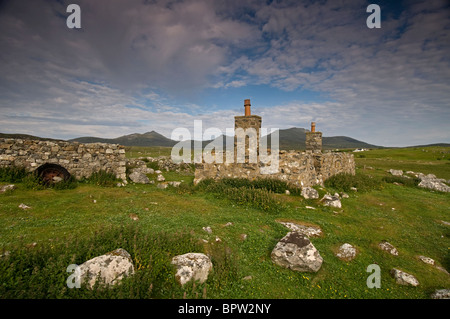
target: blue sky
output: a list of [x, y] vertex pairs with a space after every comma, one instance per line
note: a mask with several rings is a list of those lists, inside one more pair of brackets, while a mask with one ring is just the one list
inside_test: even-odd
[[[174, 128], [185, 127], [193, 131], [194, 120], [203, 120], [203, 128], [216, 127], [223, 130], [234, 127], [234, 115], [244, 115], [243, 99], [251, 99], [253, 113], [263, 116], [263, 127], [272, 128], [309, 127], [312, 120], [324, 136], [346, 135], [372, 144], [387, 146], [403, 146], [444, 142], [450, 143], [450, 8], [448, 1], [361, 1], [321, 1], [193, 0], [177, 1], [161, 0], [31, 1], [16, 0], [2, 2], [0, 8], [0, 133], [23, 133], [46, 137], [68, 139], [83, 136], [113, 137], [156, 130], [169, 138]], [[81, 7], [81, 30], [68, 29], [66, 25], [66, 8], [72, 2]], [[370, 29], [366, 27], [367, 7], [371, 2], [381, 7], [381, 29]]]

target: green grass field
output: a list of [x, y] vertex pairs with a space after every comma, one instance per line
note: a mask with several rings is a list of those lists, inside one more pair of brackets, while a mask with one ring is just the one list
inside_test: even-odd
[[[279, 212], [265, 211], [250, 205], [241, 205], [232, 199], [191, 186], [193, 177], [170, 173], [170, 180], [185, 180], [186, 187], [161, 190], [154, 185], [138, 185], [130, 184], [125, 187], [104, 187], [81, 182], [75, 189], [57, 190], [53, 189], [31, 190], [23, 183], [17, 183], [17, 189], [0, 195], [0, 254], [10, 253], [0, 258], [0, 298], [275, 298], [384, 298], [428, 298], [435, 289], [450, 288], [449, 275], [433, 266], [424, 263], [418, 259], [419, 254], [433, 258], [437, 265], [450, 271], [450, 227], [443, 222], [450, 222], [450, 195], [410, 186], [397, 185], [380, 181], [390, 168], [433, 174], [444, 179], [450, 179], [450, 148], [434, 147], [414, 149], [386, 149], [355, 153], [358, 173], [371, 176], [379, 182], [378, 187], [366, 192], [351, 192], [349, 198], [342, 200], [343, 209], [334, 209], [320, 205], [317, 200], [304, 200], [301, 196], [280, 194], [272, 195], [284, 206]], [[66, 287], [67, 265], [74, 263], [78, 264], [119, 247], [126, 249], [132, 255], [137, 273], [113, 289], [70, 289]], [[324, 236], [310, 238], [324, 260], [321, 269], [316, 273], [298, 273], [272, 264], [270, 254], [275, 245], [289, 230], [277, 221], [291, 221], [303, 224], [320, 226]], [[171, 257], [191, 251], [209, 253], [213, 262], [213, 271], [205, 283], [179, 286], [174, 279], [175, 270], [170, 264]], [[395, 267], [414, 275], [420, 283], [417, 288], [397, 285], [388, 272]], [[334, 254], [342, 243], [350, 243], [358, 249], [358, 256], [347, 263], [337, 258]], [[381, 288], [368, 289], [366, 282], [368, 275], [367, 266], [377, 263], [381, 269]], [[169, 155], [170, 149], [141, 149], [129, 149], [126, 157]], [[398, 249], [399, 255], [393, 256], [379, 249], [377, 244], [386, 239]], [[18, 207], [22, 203], [32, 207], [26, 211]], [[205, 232], [202, 227], [211, 226], [212, 234]], [[139, 220], [132, 220], [129, 215], [138, 216]], [[335, 189], [320, 190], [334, 193]], [[308, 209], [304, 206], [314, 206], [315, 210]], [[216, 242], [216, 235], [222, 242]]]

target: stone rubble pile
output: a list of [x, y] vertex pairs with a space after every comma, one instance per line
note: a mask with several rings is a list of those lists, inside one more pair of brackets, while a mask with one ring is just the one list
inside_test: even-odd
[[420, 183], [417, 185], [420, 187], [438, 191], [443, 192], [450, 192], [450, 187], [446, 184], [450, 184], [450, 180], [446, 180], [444, 179], [438, 178], [433, 174], [428, 174], [426, 175], [422, 173], [418, 173], [411, 171], [407, 171], [406, 174], [407, 175], [403, 174], [403, 170], [390, 169], [389, 172], [394, 176], [399, 176], [407, 178], [411, 178], [410, 174], [411, 175], [419, 179]]

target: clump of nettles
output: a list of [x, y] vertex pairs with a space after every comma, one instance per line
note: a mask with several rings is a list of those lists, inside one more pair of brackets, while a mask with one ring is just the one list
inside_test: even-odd
[[285, 209], [285, 207], [281, 201], [276, 195], [276, 193], [285, 193], [287, 189], [294, 194], [299, 194], [300, 190], [288, 185], [282, 181], [271, 179], [260, 179], [252, 181], [245, 179], [236, 179], [226, 178], [219, 180], [207, 179], [202, 181], [197, 185], [197, 189], [216, 194], [221, 197], [225, 197], [230, 200], [240, 205], [242, 205], [254, 207], [270, 213], [278, 213]]
[[368, 175], [357, 173], [354, 175], [345, 173], [341, 173], [333, 176], [327, 179], [324, 183], [325, 187], [334, 189], [340, 191], [349, 192], [353, 188], [357, 188], [358, 192], [366, 192], [372, 190], [378, 189], [382, 186], [380, 180]]
[[90, 177], [82, 179], [82, 182], [96, 185], [106, 187], [112, 187], [118, 185], [116, 184], [122, 180], [118, 179], [114, 173], [103, 171], [105, 170], [101, 170], [93, 173]]

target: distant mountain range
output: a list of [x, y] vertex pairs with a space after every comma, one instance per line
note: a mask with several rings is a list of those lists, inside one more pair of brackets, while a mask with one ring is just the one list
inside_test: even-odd
[[82, 137], [68, 140], [72, 142], [89, 143], [104, 143], [119, 144], [125, 146], [159, 146], [170, 147], [174, 146], [177, 142], [166, 137], [154, 131], [153, 131], [141, 134], [136, 133], [115, 138], [111, 139], [94, 137]]
[[[171, 147], [179, 142], [170, 139], [154, 131], [141, 134], [136, 133], [111, 139], [95, 137], [81, 137], [67, 140], [71, 142], [90, 143], [105, 143], [118, 144], [126, 146], [156, 146]], [[300, 150], [305, 149], [306, 129], [293, 127], [293, 128], [279, 130], [279, 145], [281, 150]], [[331, 137], [323, 137], [323, 149], [330, 149], [383, 148], [383, 146], [372, 145], [346, 136], [335, 136]], [[43, 138], [25, 134], [6, 134], [0, 133], [0, 138], [16, 138], [27, 139], [50, 140], [57, 141], [57, 139]], [[438, 143], [429, 145], [411, 146], [412, 147], [441, 146], [450, 147], [449, 143]], [[203, 147], [212, 141], [202, 141]], [[217, 139], [222, 139], [225, 150], [226, 143], [222, 136]], [[233, 137], [225, 137], [233, 144]], [[270, 134], [268, 137], [268, 145], [270, 148]]]
[[[92, 143], [97, 142], [118, 144], [126, 146], [161, 146], [172, 147], [178, 142], [165, 137], [154, 131], [153, 131], [142, 134], [131, 134], [112, 139], [108, 139], [93, 137], [82, 137], [70, 140], [82, 143]], [[279, 130], [280, 149], [289, 150], [297, 150], [304, 149], [305, 145], [306, 135], [307, 130], [293, 127], [288, 129]], [[337, 136], [333, 137], [323, 137], [323, 149], [363, 148], [380, 148], [380, 146], [373, 145], [345, 136]], [[217, 139], [222, 139], [224, 147], [225, 149], [225, 140], [222, 135]], [[203, 147], [212, 141], [202, 141]], [[229, 139], [233, 145], [233, 137], [226, 136], [226, 139]], [[270, 148], [271, 134], [268, 137], [268, 144]]]

